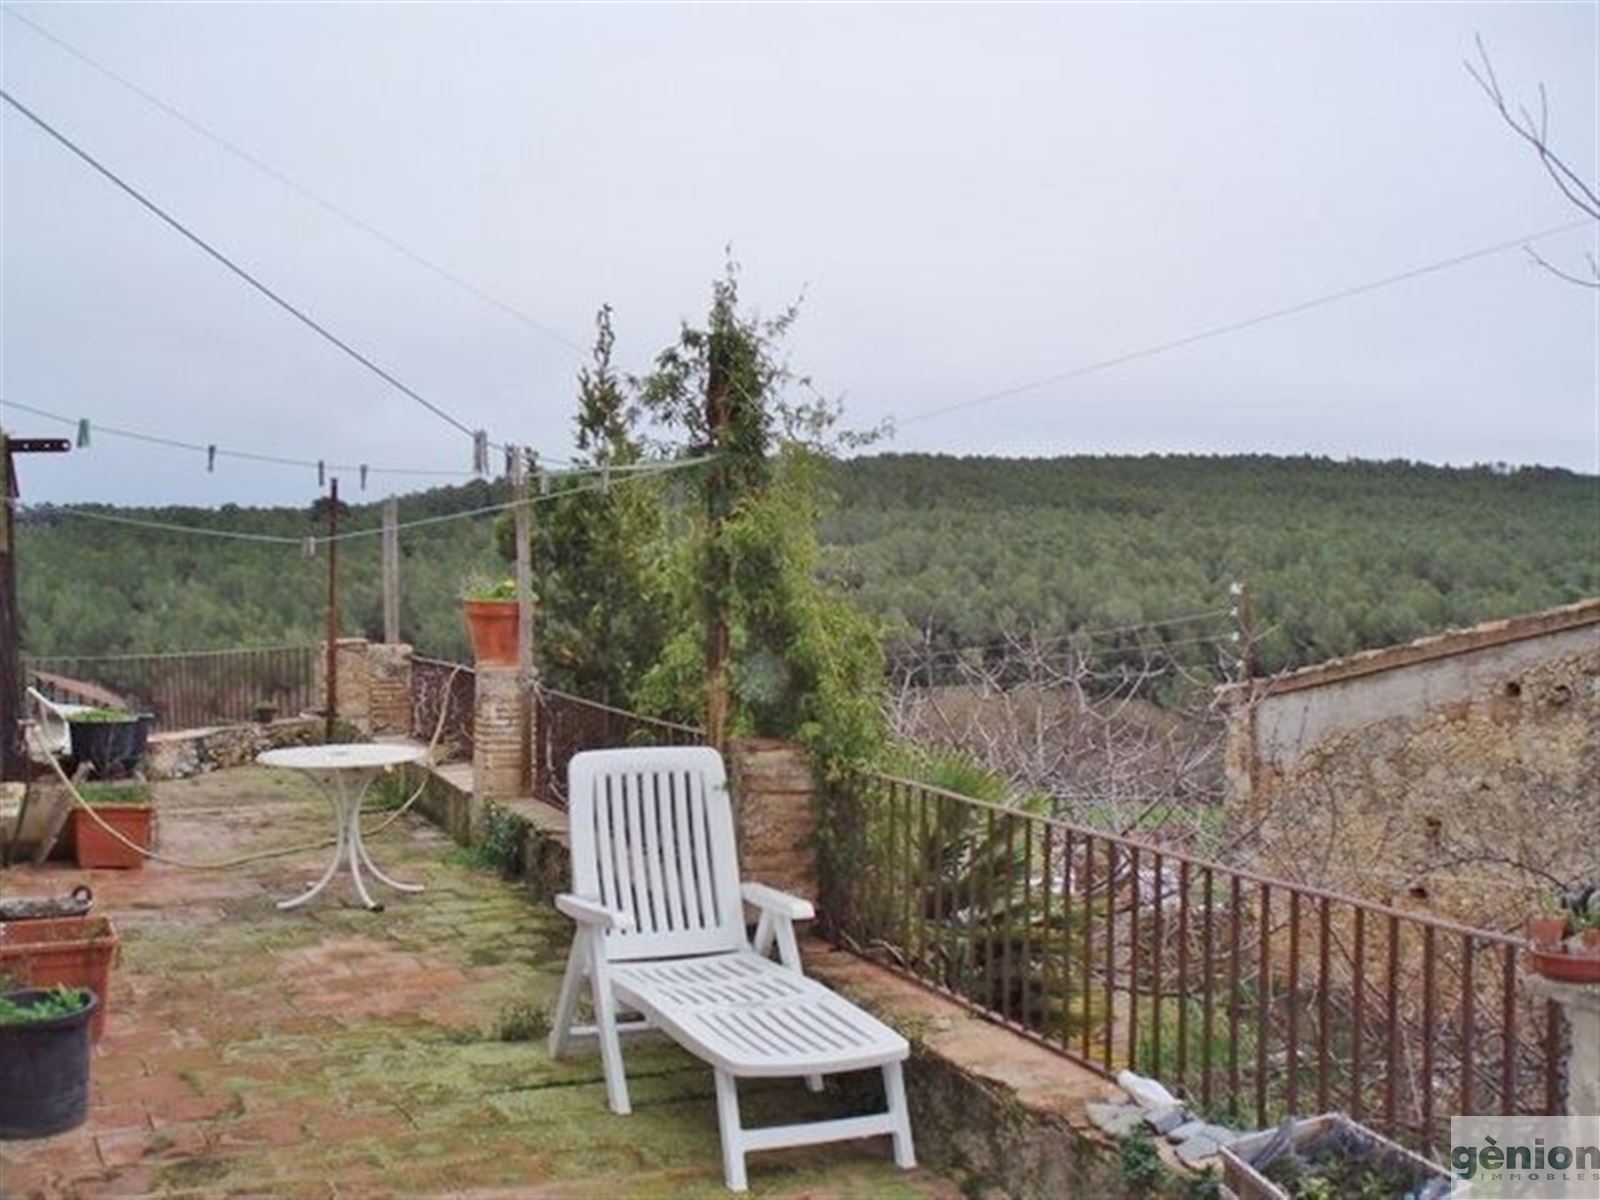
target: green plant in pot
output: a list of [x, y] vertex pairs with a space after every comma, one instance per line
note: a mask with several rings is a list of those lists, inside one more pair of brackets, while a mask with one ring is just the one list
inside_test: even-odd
[[53, 989], [18, 989], [0, 994], [0, 1139], [37, 1138], [63, 1132], [81, 1124], [88, 1114], [90, 1055], [89, 1022], [99, 1002], [90, 990], [57, 987]]
[[151, 716], [120, 708], [98, 707], [71, 712], [68, 717], [71, 756], [76, 762], [92, 764], [97, 776], [104, 778], [117, 776], [136, 770], [146, 754]]
[[1600, 885], [1588, 883], [1557, 893], [1552, 893], [1541, 898], [1542, 915], [1528, 920], [1527, 936], [1532, 945], [1528, 956], [1535, 972], [1548, 978], [1572, 983], [1600, 983]]
[[476, 661], [479, 665], [500, 666], [516, 666], [518, 661], [517, 617], [518, 613], [516, 585], [512, 579], [493, 580], [479, 575], [467, 578], [462, 588], [463, 610]]
[[77, 865], [87, 869], [135, 869], [143, 866], [144, 857], [135, 846], [148, 850], [153, 846], [154, 805], [149, 786], [141, 781], [88, 782], [79, 786], [79, 794], [93, 811], [88, 813], [80, 807], [73, 812], [73, 832]]

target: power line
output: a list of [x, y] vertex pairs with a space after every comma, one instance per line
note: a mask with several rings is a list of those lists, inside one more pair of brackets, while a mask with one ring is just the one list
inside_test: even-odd
[[[293, 536], [214, 528], [137, 518], [71, 506], [26, 506], [20, 510], [32, 516], [45, 517], [61, 515], [154, 531], [301, 547], [382, 535], [383, 526], [350, 530], [334, 535]], [[600, 492], [632, 482], [701, 465], [718, 457], [715, 453], [665, 463], [633, 464], [630, 473], [615, 481], [609, 478], [610, 472], [603, 468], [558, 473], [555, 477], [600, 476], [578, 485], [517, 500], [402, 522], [394, 527], [400, 531], [499, 513], [525, 505], [536, 505], [590, 492]]]
[[553, 328], [485, 289], [422, 254], [348, 210], [318, 193], [157, 95], [79, 49], [27, 16], [8, 8], [5, 14], [20, 22], [65, 52], [178, 121], [193, 131], [337, 218], [364, 232], [396, 252], [521, 323], [582, 356], [588, 355], [585, 349]]
[[1541, 239], [1595, 224], [1587, 218], [1544, 229], [1518, 238], [1497, 243], [1303, 301], [1270, 310], [1250, 317], [1207, 328], [1198, 332], [1085, 364], [1076, 368], [914, 414], [897, 420], [899, 426], [916, 423], [1075, 379], [1332, 304], [1527, 245]]
[[[1014, 648], [1030, 651], [1041, 651], [1078, 640], [1140, 632], [1193, 623], [1230, 614], [1231, 608], [1220, 608], [1179, 615], [1154, 621], [1080, 630], [1019, 645], [1003, 635], [988, 642], [954, 647], [931, 649], [924, 654], [917, 654], [914, 646], [903, 651], [917, 663], [927, 663], [960, 657], [969, 653]], [[1161, 649], [1204, 641], [1227, 641], [1228, 635], [1161, 643], [1152, 648]]]
[[452, 414], [416, 391], [299, 308], [179, 221], [6, 91], [0, 87], [0, 98], [49, 136], [171, 228], [286, 312], [382, 380], [467, 436], [476, 439], [479, 433]]

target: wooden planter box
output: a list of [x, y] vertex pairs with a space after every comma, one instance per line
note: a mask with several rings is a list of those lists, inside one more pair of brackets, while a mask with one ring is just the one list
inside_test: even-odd
[[13, 976], [19, 984], [36, 988], [49, 988], [59, 985], [91, 989], [100, 1001], [89, 1026], [92, 1038], [98, 1039], [103, 1032], [109, 1004], [110, 971], [120, 945], [110, 918], [83, 916], [0, 922], [0, 975]]
[[[1386, 1138], [1342, 1113], [1329, 1113], [1297, 1121], [1291, 1135], [1291, 1149], [1302, 1157], [1310, 1157], [1323, 1148], [1325, 1143], [1349, 1148], [1342, 1151], [1345, 1158], [1354, 1150], [1376, 1165], [1403, 1170], [1413, 1178], [1409, 1190], [1413, 1192], [1429, 1178], [1450, 1179], [1444, 1168]], [[1277, 1130], [1265, 1130], [1225, 1145], [1221, 1150], [1225, 1185], [1242, 1200], [1289, 1200], [1289, 1194], [1250, 1164], [1249, 1160], [1275, 1137]], [[1407, 1189], [1395, 1192], [1395, 1200], [1401, 1200]]]
[[[86, 869], [137, 869], [142, 867], [145, 860], [143, 856], [111, 835], [87, 813], [80, 808], [73, 811], [73, 832], [77, 865]], [[153, 803], [135, 805], [102, 804], [94, 807], [94, 812], [129, 840], [146, 849], [151, 848], [154, 813]]]

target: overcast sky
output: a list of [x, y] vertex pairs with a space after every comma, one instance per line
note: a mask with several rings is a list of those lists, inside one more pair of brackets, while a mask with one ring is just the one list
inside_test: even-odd
[[[1597, 466], [1597, 295], [1554, 280], [1516, 250], [1231, 336], [926, 420], [918, 414], [1564, 223], [1577, 217], [1491, 110], [1460, 64], [1481, 31], [1507, 88], [1530, 100], [1547, 84], [1557, 146], [1586, 179], [1597, 173], [1597, 5], [1594, 4], [967, 7], [53, 6], [10, 6], [306, 186], [579, 345], [603, 301], [615, 306], [621, 360], [635, 369], [700, 312], [730, 244], [752, 305], [769, 312], [804, 292], [791, 358], [862, 425], [897, 418], [891, 449], [1042, 455], [1094, 452], [1245, 451]], [[3, 118], [3, 395], [10, 400], [169, 436], [294, 457], [457, 469], [471, 466], [467, 439], [312, 336], [8, 109]], [[0, 22], [7, 90], [431, 400], [499, 439], [532, 442], [548, 455], [569, 449], [576, 355], [570, 347], [475, 298], [228, 153], [9, 17]], [[208, 475], [202, 456], [98, 436], [89, 450], [24, 464], [25, 500], [220, 503], [305, 502], [316, 488], [315, 472], [227, 462]], [[1547, 257], [1580, 267], [1592, 228], [1540, 243]], [[5, 425], [23, 435], [66, 432], [51, 422], [7, 409]], [[373, 479], [372, 494], [417, 482]]]

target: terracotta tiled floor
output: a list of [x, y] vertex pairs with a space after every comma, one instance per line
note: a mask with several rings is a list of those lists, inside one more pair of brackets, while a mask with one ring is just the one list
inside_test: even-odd
[[[6, 895], [58, 893], [86, 880], [96, 891], [96, 911], [114, 917], [124, 944], [113, 982], [107, 1034], [94, 1053], [92, 1111], [87, 1125], [49, 1140], [0, 1143], [0, 1193], [5, 1196], [270, 1195], [472, 1195], [601, 1197], [723, 1195], [710, 1072], [669, 1044], [646, 1040], [627, 1049], [635, 1115], [619, 1118], [606, 1111], [597, 1060], [589, 1053], [559, 1064], [548, 1059], [542, 1038], [501, 1039], [529, 1009], [540, 1016], [552, 1007], [569, 935], [564, 921], [517, 886], [472, 865], [437, 830], [408, 816], [372, 846], [379, 865], [429, 886], [422, 896], [386, 895], [387, 911], [371, 914], [354, 905], [346, 876], [304, 909], [280, 913], [273, 901], [299, 891], [325, 860], [321, 850], [219, 873], [153, 864], [133, 872], [80, 872], [68, 866], [12, 868], [0, 877]], [[246, 768], [161, 786], [158, 850], [193, 860], [212, 860], [315, 839], [329, 832], [325, 805], [288, 773]], [[752, 1191], [780, 1196], [958, 1196], [951, 1182], [925, 1172], [898, 1173], [881, 1140], [752, 1156]], [[797, 1080], [743, 1090], [751, 1123], [843, 1112], [836, 1093], [813, 1098]]]

